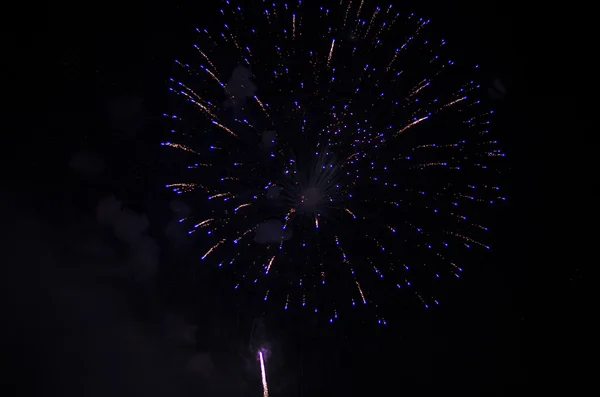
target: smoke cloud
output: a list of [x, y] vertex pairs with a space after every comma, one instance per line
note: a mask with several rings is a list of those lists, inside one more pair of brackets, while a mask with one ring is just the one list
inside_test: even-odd
[[268, 244], [282, 241], [286, 241], [290, 239], [293, 234], [291, 229], [283, 229], [283, 223], [278, 220], [273, 219], [264, 222], [258, 225], [256, 229], [255, 242], [262, 244]]

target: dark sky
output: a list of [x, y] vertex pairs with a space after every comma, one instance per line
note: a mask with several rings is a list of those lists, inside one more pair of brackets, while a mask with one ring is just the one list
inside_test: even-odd
[[[259, 395], [258, 367], [250, 351], [249, 333], [254, 318], [236, 314], [228, 300], [216, 298], [215, 287], [189, 293], [189, 284], [177, 271], [185, 261], [186, 241], [172, 222], [175, 212], [182, 210], [161, 187], [169, 165], [162, 162], [158, 143], [162, 133], [157, 116], [165, 105], [163, 81], [175, 56], [188, 42], [188, 33], [205, 10], [196, 2], [169, 1], [162, 4], [107, 2], [95, 4], [59, 4], [50, 9], [27, 52], [48, 54], [22, 68], [45, 67], [43, 85], [48, 93], [41, 116], [28, 118], [14, 147], [21, 151], [23, 177], [15, 177], [2, 193], [3, 228], [8, 241], [6, 286], [7, 360], [14, 373], [15, 385], [41, 395], [41, 390], [66, 396]], [[359, 322], [350, 327], [327, 332], [294, 323], [269, 320], [256, 332], [272, 346], [272, 396], [321, 395], [497, 396], [521, 394], [539, 376], [538, 359], [545, 356], [539, 323], [541, 300], [537, 297], [540, 278], [555, 278], [539, 274], [541, 236], [527, 232], [541, 227], [529, 207], [534, 202], [527, 151], [533, 146], [519, 112], [525, 95], [520, 58], [523, 44], [512, 2], [415, 2], [415, 10], [426, 13], [451, 40], [473, 49], [488, 71], [488, 84], [499, 78], [509, 90], [506, 99], [497, 105], [503, 114], [500, 124], [511, 161], [509, 207], [499, 215], [495, 255], [464, 279], [445, 306], [433, 312], [402, 308], [395, 325], [379, 332]], [[579, 312], [571, 307], [577, 301], [578, 269], [569, 267], [558, 280], [562, 286], [555, 314], [557, 323], [579, 325]], [[556, 349], [568, 361], [578, 360], [573, 345]], [[571, 338], [578, 333], [567, 327], [563, 337]]]

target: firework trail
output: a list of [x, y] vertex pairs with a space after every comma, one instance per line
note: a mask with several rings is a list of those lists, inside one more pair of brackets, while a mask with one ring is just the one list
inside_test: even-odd
[[260, 351], [259, 354], [260, 363], [261, 367], [261, 377], [263, 389], [263, 397], [268, 397], [269, 395], [267, 382], [265, 365], [264, 358], [262, 351]]

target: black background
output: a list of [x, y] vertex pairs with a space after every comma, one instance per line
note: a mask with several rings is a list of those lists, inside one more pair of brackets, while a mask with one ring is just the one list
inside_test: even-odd
[[[496, 77], [504, 82], [509, 94], [498, 106], [502, 116], [499, 126], [512, 168], [510, 207], [501, 223], [494, 258], [464, 280], [450, 302], [435, 312], [405, 311], [398, 314], [403, 321], [380, 334], [358, 324], [352, 328], [323, 334], [311, 341], [313, 334], [294, 324], [280, 325], [268, 334], [275, 342], [273, 362], [285, 363], [270, 382], [294, 384], [282, 387], [282, 395], [340, 395], [516, 395], [556, 384], [571, 388], [580, 387], [580, 350], [585, 344], [579, 336], [584, 322], [578, 266], [571, 263], [560, 266], [547, 259], [548, 243], [541, 234], [547, 214], [537, 215], [548, 183], [537, 175], [544, 143], [536, 131], [541, 129], [545, 103], [559, 103], [556, 108], [564, 115], [576, 105], [562, 94], [562, 83], [551, 81], [546, 54], [561, 42], [547, 37], [550, 27], [537, 27], [533, 21], [558, 20], [538, 13], [526, 18], [516, 4], [495, 2], [415, 2], [414, 10], [430, 17], [441, 31], [448, 32], [447, 41], [458, 42], [474, 54], [489, 71], [489, 86]], [[107, 386], [96, 395], [162, 395], [160, 388], [138, 386], [147, 375], [136, 375], [117, 382], [116, 358], [106, 357], [106, 369], [83, 351], [73, 355], [55, 347], [59, 338], [74, 351], [77, 331], [62, 327], [53, 312], [45, 310], [45, 285], [53, 282], [60, 270], [42, 270], [38, 260], [17, 253], [52, 244], [52, 234], [62, 234], [94, 211], [98, 198], [112, 194], [127, 201], [127, 206], [150, 215], [150, 234], [159, 240], [167, 220], [168, 195], [161, 189], [160, 176], [165, 172], [158, 145], [162, 131], [155, 127], [163, 105], [165, 76], [197, 20], [210, 13], [199, 2], [174, 2], [164, 4], [125, 2], [89, 4], [52, 4], [43, 16], [31, 20], [28, 34], [14, 34], [19, 60], [15, 71], [26, 75], [33, 88], [19, 87], [17, 96], [32, 109], [20, 116], [20, 130], [12, 147], [18, 155], [18, 173], [12, 172], [4, 194], [6, 235], [21, 238], [22, 250], [9, 256], [7, 280], [8, 323], [7, 364], [14, 369], [13, 384], [23, 390], [84, 394], [68, 383], [84, 384], [90, 373], [97, 373]], [[166, 271], [159, 291], [128, 291], [128, 299], [158, 301], [170, 310], [187, 312], [194, 323], [203, 318], [205, 324], [238, 324], [234, 318], [217, 313], [200, 298], [175, 292], [185, 283]], [[84, 184], [69, 173], [68, 161], [80, 149], [91, 149], [105, 157], [106, 173], [95, 185]], [[231, 341], [208, 337], [199, 325], [196, 349], [209, 352], [226, 367], [244, 368], [232, 362], [226, 349], [215, 345], [240, 344], [244, 331], [231, 336]], [[131, 136], [115, 130], [111, 115], [115, 107], [129, 107], [133, 103], [141, 103], [141, 116], [128, 120]], [[260, 393], [251, 365], [246, 396]], [[161, 265], [179, 259], [161, 245]], [[302, 357], [305, 380], [297, 381]], [[553, 321], [547, 325], [540, 320], [548, 314]], [[150, 321], [145, 313], [134, 321]], [[133, 304], [142, 312], [149, 305]], [[97, 307], [84, 307], [84, 311], [94, 312]], [[63, 288], [57, 280], [53, 291]], [[155, 368], [158, 378], [165, 373]], [[131, 366], [143, 365], [132, 359]]]

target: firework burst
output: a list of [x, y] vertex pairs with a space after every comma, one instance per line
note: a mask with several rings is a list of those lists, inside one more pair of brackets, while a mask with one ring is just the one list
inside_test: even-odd
[[427, 307], [437, 304], [436, 287], [445, 279], [459, 278], [465, 251], [473, 251], [476, 258], [489, 249], [485, 217], [502, 198], [495, 183], [498, 172], [498, 159], [504, 155], [488, 132], [492, 113], [479, 99], [482, 89], [469, 77], [477, 72], [477, 65], [454, 64], [445, 42], [430, 31], [428, 20], [359, 1], [344, 0], [327, 7], [309, 1], [263, 2], [261, 9], [246, 3], [226, 0], [208, 29], [200, 27], [188, 61], [177, 60], [176, 76], [167, 83], [176, 100], [173, 114], [164, 114], [170, 123], [170, 139], [162, 145], [189, 164], [167, 187], [195, 203], [195, 215], [183, 220], [197, 239], [201, 260], [223, 268], [233, 278], [232, 288], [256, 291], [265, 304], [282, 310], [297, 309], [321, 314], [332, 323], [343, 311], [372, 306], [379, 323], [386, 324], [381, 308], [387, 303], [407, 298]]

